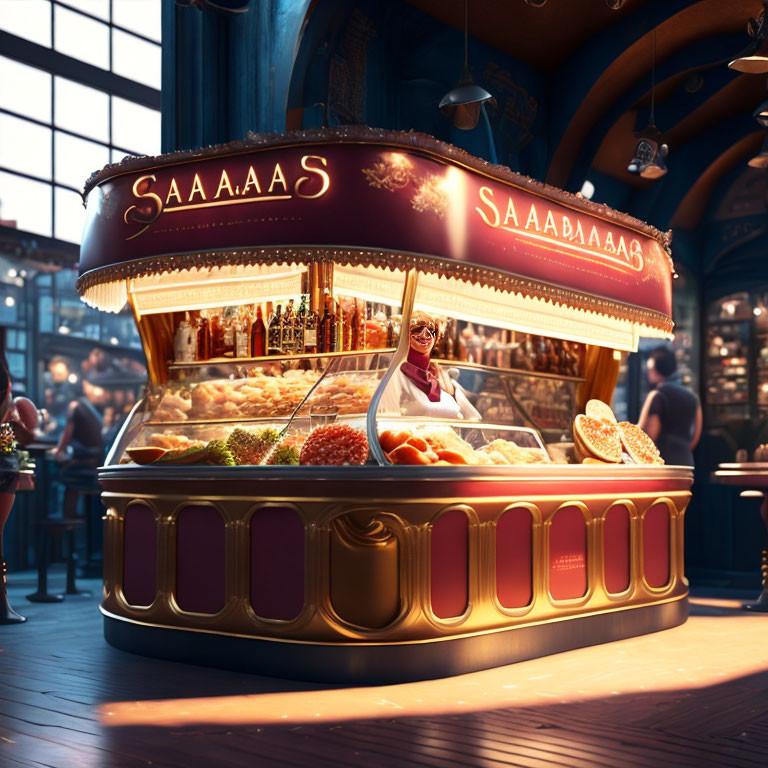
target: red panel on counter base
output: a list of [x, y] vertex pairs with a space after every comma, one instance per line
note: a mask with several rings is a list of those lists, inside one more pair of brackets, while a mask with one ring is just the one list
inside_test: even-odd
[[177, 576], [176, 601], [183, 611], [213, 614], [219, 612], [225, 605], [225, 533], [224, 522], [218, 509], [206, 506], [187, 506], [179, 512], [177, 526]]
[[654, 504], [645, 514], [643, 520], [643, 565], [645, 578], [649, 586], [658, 588], [664, 586], [669, 582], [670, 572], [670, 519], [668, 507], [664, 504]]
[[604, 520], [604, 574], [606, 590], [610, 593], [615, 594], [622, 593], [629, 587], [630, 573], [630, 512], [625, 506], [618, 506], [609, 510]]
[[463, 511], [456, 509], [442, 514], [431, 527], [431, 602], [433, 613], [441, 619], [463, 615], [468, 603], [468, 519]]
[[289, 620], [295, 618], [304, 606], [304, 523], [296, 510], [283, 507], [266, 507], [256, 511], [251, 520], [251, 577], [250, 602], [255, 613], [262, 618]]
[[572, 599], [582, 597], [587, 592], [587, 549], [586, 524], [583, 513], [576, 507], [565, 507], [556, 513], [551, 523], [549, 541], [549, 585], [551, 597], [556, 600]]
[[496, 585], [498, 601], [506, 608], [517, 608], [529, 605], [532, 598], [532, 514], [527, 508], [516, 508], [505, 512], [499, 520], [496, 527]]
[[135, 606], [149, 606], [155, 598], [157, 590], [157, 533], [154, 513], [151, 508], [143, 504], [129, 506], [125, 513], [124, 529], [123, 593], [127, 602]]

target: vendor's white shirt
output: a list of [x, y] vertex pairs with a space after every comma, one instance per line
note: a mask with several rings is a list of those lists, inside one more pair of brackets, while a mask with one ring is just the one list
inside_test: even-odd
[[388, 383], [380, 401], [380, 413], [384, 415], [421, 416], [432, 418], [461, 419], [476, 421], [481, 420], [481, 416], [468, 400], [462, 388], [454, 381], [455, 393], [454, 397], [441, 388], [439, 401], [430, 401], [426, 393], [398, 368]]

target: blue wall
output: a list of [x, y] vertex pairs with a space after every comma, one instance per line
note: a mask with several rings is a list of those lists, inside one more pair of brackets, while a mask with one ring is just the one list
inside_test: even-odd
[[[294, 70], [288, 108], [303, 110], [301, 124], [304, 128], [346, 123], [423, 132], [452, 143], [490, 161], [491, 157], [487, 131], [482, 120], [473, 131], [458, 131], [438, 109], [439, 100], [459, 81], [463, 62], [463, 31], [446, 26], [405, 2], [376, 0], [320, 0], [304, 30]], [[499, 163], [540, 179], [545, 177], [548, 159], [545, 106], [542, 100], [547, 88], [545, 76], [469, 36], [469, 60], [473, 78], [495, 96], [499, 107], [488, 111]]]

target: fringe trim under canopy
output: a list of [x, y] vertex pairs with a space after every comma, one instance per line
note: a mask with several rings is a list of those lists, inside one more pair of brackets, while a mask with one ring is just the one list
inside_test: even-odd
[[502, 291], [551, 302], [598, 315], [608, 316], [640, 325], [667, 335], [672, 333], [673, 325], [671, 318], [660, 312], [578, 292], [573, 290], [470, 264], [406, 253], [366, 249], [287, 247], [241, 249], [167, 255], [116, 264], [87, 272], [78, 279], [77, 288], [85, 303], [105, 311], [119, 312], [127, 302], [127, 281], [134, 278], [177, 271], [212, 268], [228, 265], [336, 263], [351, 266], [371, 266], [392, 270], [416, 269], [422, 272], [460, 279], [466, 282], [490, 287]]

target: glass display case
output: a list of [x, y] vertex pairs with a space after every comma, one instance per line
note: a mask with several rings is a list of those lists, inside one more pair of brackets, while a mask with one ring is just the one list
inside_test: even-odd
[[[246, 361], [207, 361], [203, 363], [171, 363], [168, 382], [149, 395], [137, 406], [128, 425], [108, 457], [107, 465], [129, 462], [136, 448], [157, 448], [160, 466], [173, 464], [182, 452], [201, 448], [211, 441], [227, 441], [235, 430], [245, 430], [272, 440], [261, 453], [249, 454], [247, 464], [274, 464], [273, 454], [278, 445], [300, 448], [312, 428], [337, 423], [364, 432], [372, 397], [392, 363], [394, 349], [372, 351], [275, 357]], [[464, 391], [479, 417], [470, 425], [448, 419], [428, 419], [444, 434], [452, 430], [474, 449], [483, 449], [478, 456], [467, 454], [467, 463], [515, 464], [556, 462], [565, 463], [572, 457], [572, 428], [581, 378], [494, 367], [462, 361], [436, 361]], [[422, 418], [386, 412], [378, 433], [394, 428], [395, 421], [404, 421], [403, 429], [419, 424], [418, 433], [429, 429]], [[535, 451], [529, 454], [502, 445], [501, 440]], [[488, 456], [495, 441], [496, 455]], [[192, 462], [193, 455], [179, 459]]]

